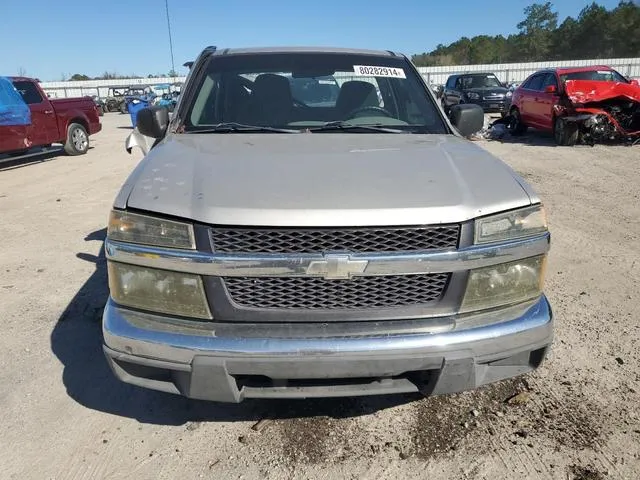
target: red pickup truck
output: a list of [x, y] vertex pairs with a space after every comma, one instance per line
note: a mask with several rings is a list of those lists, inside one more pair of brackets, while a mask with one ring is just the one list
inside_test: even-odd
[[49, 99], [36, 80], [24, 77], [9, 77], [13, 85], [29, 108], [31, 115], [31, 125], [0, 125], [0, 154], [8, 153], [13, 155], [25, 153], [31, 148], [49, 146], [54, 143], [63, 143], [66, 154], [73, 155], [85, 154], [89, 148], [89, 136], [100, 131], [101, 127], [97, 108], [94, 101], [90, 97], [59, 99]]

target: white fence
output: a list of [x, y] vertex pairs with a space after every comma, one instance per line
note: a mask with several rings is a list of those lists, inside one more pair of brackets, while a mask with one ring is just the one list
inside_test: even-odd
[[471, 65], [449, 66], [421, 67], [417, 68], [429, 84], [444, 84], [449, 75], [470, 72], [493, 72], [502, 82], [521, 82], [534, 72], [543, 68], [568, 67], [599, 65], [608, 65], [627, 77], [636, 78], [640, 77], [640, 58], [618, 58], [616, 59], [598, 59], [542, 62], [502, 64]]
[[169, 84], [177, 82], [184, 82], [186, 77], [165, 77], [163, 78], [147, 78], [125, 79], [96, 80], [78, 81], [41, 82], [41, 86], [49, 96], [51, 98], [61, 98], [97, 95], [105, 98], [108, 94], [109, 87], [146, 86], [153, 86], [163, 84]]
[[[494, 73], [502, 82], [520, 82], [539, 69], [566, 66], [608, 65], [627, 77], [640, 78], [640, 58], [598, 59], [504, 64], [470, 65], [426, 67], [419, 67], [420, 72], [429, 83], [438, 84], [445, 84], [448, 75], [467, 72], [481, 72], [488, 71]], [[43, 89], [53, 98], [60, 98], [89, 95], [107, 96], [109, 86], [151, 85], [179, 82], [184, 82], [185, 77], [167, 77], [165, 78], [151, 78], [54, 82], [41, 82]]]

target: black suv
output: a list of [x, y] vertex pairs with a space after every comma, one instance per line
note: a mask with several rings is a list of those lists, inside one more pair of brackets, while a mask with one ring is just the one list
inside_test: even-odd
[[500, 113], [504, 116], [508, 111], [511, 101], [511, 92], [498, 79], [493, 73], [485, 72], [475, 72], [473, 73], [450, 75], [441, 94], [441, 102], [444, 109], [447, 114], [451, 106], [463, 103], [473, 103], [481, 106], [486, 113]]

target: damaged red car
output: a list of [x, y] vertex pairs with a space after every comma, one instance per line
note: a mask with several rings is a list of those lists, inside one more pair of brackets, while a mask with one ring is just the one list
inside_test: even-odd
[[640, 142], [640, 86], [636, 80], [629, 80], [608, 66], [590, 66], [588, 67], [557, 68], [538, 71], [525, 80], [513, 93], [509, 128], [513, 134], [523, 134], [529, 127], [552, 132], [557, 145], [573, 145], [577, 143], [591, 144], [612, 141], [634, 143]]

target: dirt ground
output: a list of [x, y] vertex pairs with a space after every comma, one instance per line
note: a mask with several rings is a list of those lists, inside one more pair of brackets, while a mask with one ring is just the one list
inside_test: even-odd
[[537, 190], [549, 210], [552, 245], [546, 290], [554, 308], [557, 338], [547, 362], [535, 374], [463, 394], [425, 399], [409, 396], [301, 401], [247, 401], [236, 406], [201, 402], [121, 384], [112, 376], [101, 352], [100, 314], [107, 295], [104, 257], [101, 249], [109, 208], [121, 183], [139, 160], [142, 153], [126, 154], [123, 145], [129, 117], [108, 113], [88, 155], [80, 157], [50, 156], [44, 161], [0, 165], [0, 479], [198, 479], [308, 479], [512, 479], [516, 478], [588, 480], [640, 478], [640, 356], [637, 343], [640, 327], [640, 146], [556, 148], [548, 135], [532, 133], [516, 141], [478, 143], [518, 170]]

